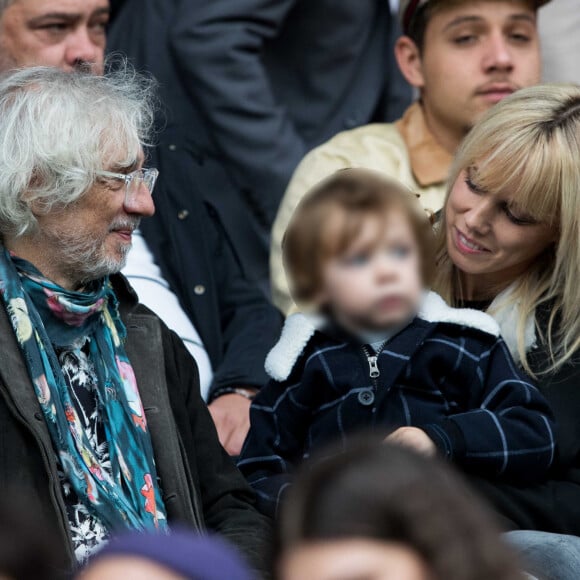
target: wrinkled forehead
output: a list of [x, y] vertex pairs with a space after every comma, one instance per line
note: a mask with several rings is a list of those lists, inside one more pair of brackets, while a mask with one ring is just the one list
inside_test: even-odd
[[142, 149], [135, 154], [133, 154], [126, 152], [117, 152], [103, 157], [102, 166], [104, 170], [119, 173], [129, 173], [143, 167], [145, 163], [145, 158]]
[[427, 28], [431, 31], [435, 28], [437, 33], [451, 32], [454, 28], [467, 25], [516, 24], [521, 23], [535, 28], [537, 24], [537, 11], [533, 2], [528, 2], [520, 0], [491, 0], [473, 1], [469, 0], [455, 1], [451, 0], [447, 2], [438, 2], [434, 7], [431, 17], [427, 23]]
[[72, 17], [77, 16], [86, 18], [109, 12], [110, 8], [109, 0], [0, 0], [0, 12], [9, 7], [13, 6], [17, 7], [20, 13], [29, 17], [40, 17], [53, 15], [62, 16], [68, 16]]
[[108, 171], [120, 172], [131, 171], [142, 167], [145, 161], [145, 153], [141, 142], [138, 135], [130, 133], [119, 134], [118, 128], [108, 127], [103, 133], [99, 147], [102, 168]]

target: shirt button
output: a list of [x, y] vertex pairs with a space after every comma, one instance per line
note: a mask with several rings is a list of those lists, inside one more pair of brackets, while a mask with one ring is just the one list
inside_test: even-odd
[[205, 286], [199, 284], [194, 287], [194, 293], [199, 296], [205, 294], [206, 289]]
[[359, 115], [358, 112], [352, 112], [345, 120], [344, 118], [343, 124], [345, 128], [350, 129], [354, 128], [360, 125], [361, 123], [359, 119]]
[[177, 147], [175, 144], [170, 144], [168, 147], [169, 150], [172, 151], [176, 151]]
[[181, 209], [177, 214], [178, 219], [180, 220], [184, 220], [188, 217], [189, 213], [190, 212], [186, 209]]
[[361, 405], [365, 406], [369, 406], [373, 404], [375, 400], [375, 395], [372, 389], [369, 388], [361, 390], [358, 394], [358, 400]]

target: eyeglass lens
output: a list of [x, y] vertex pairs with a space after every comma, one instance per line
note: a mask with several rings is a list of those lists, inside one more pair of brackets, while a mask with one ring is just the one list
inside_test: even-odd
[[136, 172], [127, 187], [127, 195], [133, 200], [139, 193], [141, 185], [145, 185], [150, 195], [152, 194], [157, 176], [157, 171], [150, 169], [146, 170], [140, 170]]

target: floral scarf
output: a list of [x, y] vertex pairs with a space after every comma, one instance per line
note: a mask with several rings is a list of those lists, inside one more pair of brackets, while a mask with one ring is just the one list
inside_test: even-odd
[[[0, 245], [0, 292], [25, 360], [56, 451], [64, 471], [81, 501], [111, 530], [125, 529], [163, 529], [167, 527], [165, 511], [158, 485], [151, 441], [133, 370], [123, 347], [126, 331], [118, 313], [118, 304], [108, 278], [96, 281], [83, 292], [68, 291], [48, 280], [30, 263], [10, 254]], [[97, 404], [105, 429], [111, 463], [110, 473], [101, 468], [73, 404], [53, 346], [63, 347], [82, 341], [88, 341], [89, 356], [97, 376]]]

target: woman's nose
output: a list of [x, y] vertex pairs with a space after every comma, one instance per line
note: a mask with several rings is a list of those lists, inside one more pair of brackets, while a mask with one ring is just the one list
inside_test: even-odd
[[488, 232], [491, 225], [492, 217], [491, 207], [484, 201], [481, 202], [475, 205], [467, 211], [464, 215], [466, 226], [471, 230], [482, 234]]

